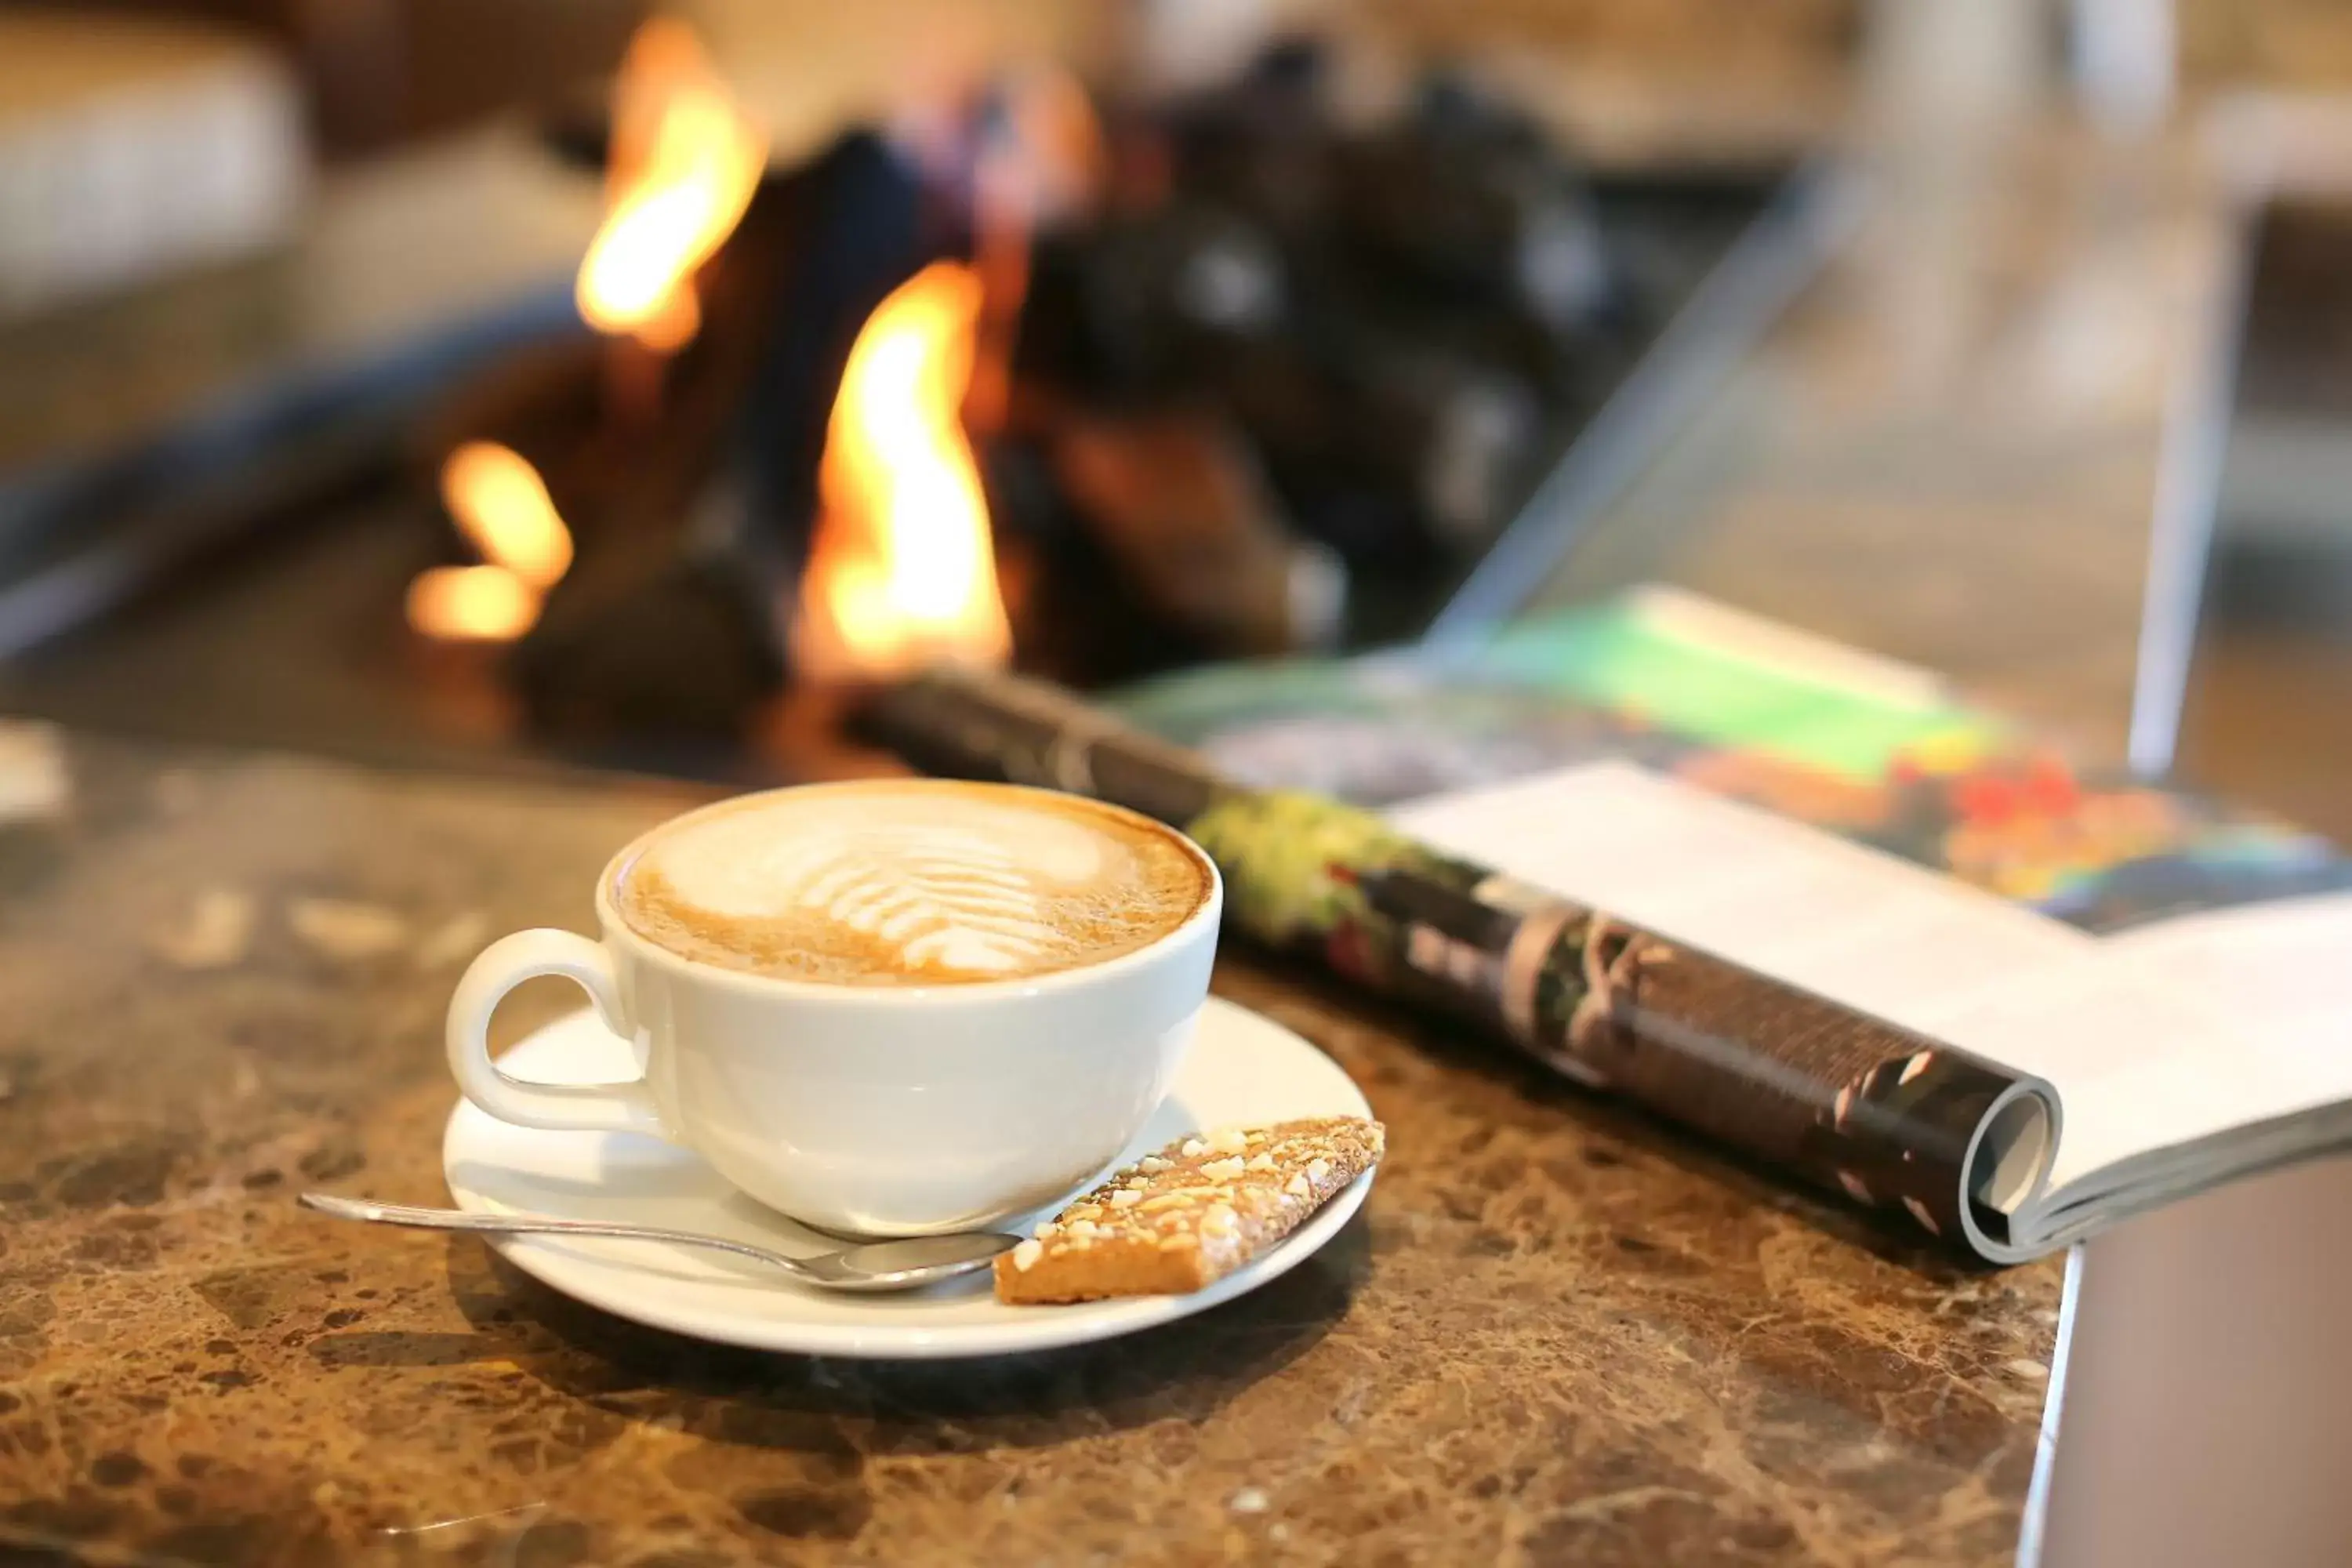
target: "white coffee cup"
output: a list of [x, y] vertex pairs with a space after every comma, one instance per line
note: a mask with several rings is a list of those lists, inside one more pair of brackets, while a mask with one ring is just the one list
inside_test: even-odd
[[[614, 902], [617, 877], [659, 828], [619, 853], [601, 875], [595, 899], [602, 940], [547, 928], [515, 933], [489, 946], [461, 978], [446, 1016], [448, 1060], [466, 1098], [491, 1117], [530, 1128], [654, 1134], [696, 1152], [738, 1189], [793, 1218], [827, 1230], [883, 1237], [975, 1229], [1053, 1203], [1096, 1177], [1139, 1131], [1164, 1096], [1194, 1031], [1213, 960], [1223, 889], [1213, 861], [1182, 836], [1153, 824], [1199, 858], [1208, 895], [1176, 928], [1139, 949], [1103, 961], [1024, 978], [933, 985], [858, 986], [781, 979], [693, 961], [649, 941], [626, 925]], [[551, 973], [580, 984], [610, 1030], [633, 1042], [644, 1077], [623, 1083], [582, 1086], [524, 1082], [501, 1073], [488, 1052], [487, 1029], [499, 1002], [522, 980]]]

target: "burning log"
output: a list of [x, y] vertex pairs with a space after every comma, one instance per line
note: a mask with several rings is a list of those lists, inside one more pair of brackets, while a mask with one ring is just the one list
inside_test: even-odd
[[615, 543], [582, 566], [546, 604], [543, 615], [507, 663], [537, 730], [586, 745], [735, 736], [774, 689], [781, 670], [773, 641], [730, 575], [679, 552], [669, 540], [651, 538]]
[[1615, 289], [1612, 268], [1582, 180], [1528, 121], [1461, 79], [1441, 78], [1426, 85], [1414, 111], [1397, 124], [1339, 146], [1334, 217], [1344, 233], [1367, 255], [1386, 262], [1410, 281], [1491, 307], [1499, 302], [1530, 331], [1564, 336], [1590, 327], [1609, 309]]
[[1043, 237], [1037, 248], [1029, 306], [1022, 321], [1014, 372], [1064, 390], [1129, 397], [1173, 395], [1198, 388], [1230, 346], [1276, 336], [1293, 325], [1290, 284], [1280, 252], [1265, 231], [1231, 211], [1195, 203], [1172, 203], [1148, 212], [1118, 215], [1080, 230]]
[[1328, 50], [1313, 41], [1298, 40], [1275, 46], [1232, 84], [1192, 95], [1156, 114], [1144, 134], [1164, 136], [1173, 161], [1172, 178], [1183, 196], [1240, 214], [1292, 249], [1320, 245], [1329, 237], [1342, 128], [1331, 104]]
[[1145, 604], [1220, 656], [1273, 656], [1329, 646], [1339, 636], [1347, 590], [1344, 567], [1328, 549], [1296, 540], [1255, 463], [1228, 429], [1209, 416], [1181, 413], [1137, 416], [1101, 415], [1073, 409], [1059, 418], [1053, 440], [1054, 464], [1066, 497], [1091, 521], [1109, 556], [1133, 583]]
[[757, 355], [733, 418], [727, 462], [736, 496], [712, 498], [714, 506], [730, 510], [719, 548], [758, 594], [788, 604], [807, 557], [831, 414], [844, 367], [859, 328], [889, 292], [937, 258], [937, 243], [925, 228], [924, 191], [917, 172], [874, 132], [845, 134], [793, 181], [790, 247], [758, 285], [764, 289], [765, 317], [758, 331], [745, 332]]
[[1341, 124], [1325, 100], [1320, 58], [1311, 49], [1279, 50], [1241, 83], [1178, 104], [1158, 122], [1124, 130], [1129, 162], [1155, 149], [1170, 160], [1167, 195], [1141, 203], [1111, 201], [1107, 217], [1041, 238], [1016, 370], [1053, 391], [1048, 408], [1115, 399], [1220, 409], [1252, 447], [1299, 524], [1366, 575], [1412, 574], [1485, 543], [1522, 497], [1549, 433], [1590, 394], [1582, 374], [1614, 301], [1614, 279], [1580, 178], [1526, 119], [1449, 80], [1431, 82], [1408, 111], [1370, 131]]
[[1174, 205], [1160, 213], [1051, 239], [1040, 248], [1015, 373], [1051, 391], [1039, 423], [1049, 427], [1065, 408], [1108, 396], [1132, 403], [1209, 404], [1223, 411], [1255, 448], [1307, 529], [1367, 569], [1407, 567], [1484, 541], [1515, 501], [1543, 426], [1544, 399], [1509, 365], [1478, 359], [1443, 343], [1412, 340], [1335, 300], [1331, 289], [1300, 289], [1267, 235], [1230, 214]]
[[1531, 462], [1541, 430], [1538, 402], [1526, 386], [1506, 374], [1428, 347], [1405, 345], [1359, 333], [1318, 342], [1288, 335], [1246, 344], [1225, 356], [1214, 383], [1220, 403], [1259, 445], [1304, 527], [1364, 570], [1409, 570], [1475, 546], [1499, 526]]

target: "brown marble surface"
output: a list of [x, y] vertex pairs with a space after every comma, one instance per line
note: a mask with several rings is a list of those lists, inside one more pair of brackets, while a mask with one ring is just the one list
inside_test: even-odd
[[[68, 818], [0, 832], [0, 1559], [166, 1564], [410, 1563], [698, 1565], [758, 1562], [2008, 1563], [2032, 1460], [2059, 1296], [2055, 1267], [1971, 1272], [1431, 1025], [1373, 1012], [1242, 958], [1224, 964], [1218, 988], [1306, 1033], [1356, 1076], [1390, 1127], [1391, 1152], [1363, 1214], [1318, 1258], [1254, 1296], [1130, 1342], [991, 1362], [900, 1367], [720, 1351], [607, 1318], [537, 1287], [476, 1241], [341, 1225], [296, 1210], [290, 1194], [310, 1185], [425, 1204], [444, 1201], [436, 1141], [454, 1097], [439, 1058], [439, 1014], [457, 969], [486, 937], [525, 923], [585, 923], [592, 875], [616, 843], [679, 804], [657, 790], [473, 782], [76, 740]], [[575, 1003], [548, 982], [508, 1009], [509, 1034]]]

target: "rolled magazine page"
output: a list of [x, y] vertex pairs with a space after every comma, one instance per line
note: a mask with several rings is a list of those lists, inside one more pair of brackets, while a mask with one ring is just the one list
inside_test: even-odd
[[1898, 1214], [1949, 1244], [2003, 1263], [2028, 1256], [2029, 1238], [2011, 1236], [2011, 1220], [2041, 1196], [2059, 1136], [2060, 1105], [2050, 1085], [1419, 843], [1376, 815], [1317, 795], [1245, 788], [1218, 775], [1193, 754], [1136, 731], [1059, 689], [999, 674], [941, 670], [883, 692], [863, 715], [873, 734], [925, 771], [1055, 787], [1129, 806], [1186, 831], [1216, 859], [1226, 880], [1229, 926], [1265, 947], [1312, 957], [1366, 991], [1452, 1012], [1591, 1088], [1615, 1092], [1812, 1184]]

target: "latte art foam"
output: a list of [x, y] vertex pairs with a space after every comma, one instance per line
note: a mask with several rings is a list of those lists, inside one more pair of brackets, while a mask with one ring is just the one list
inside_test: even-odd
[[657, 836], [623, 869], [615, 898], [627, 924], [652, 941], [696, 961], [795, 979], [838, 984], [940, 984], [1014, 978], [1097, 963], [1141, 947], [1179, 926], [1207, 897], [1207, 871], [1172, 834], [1085, 801], [1001, 787], [938, 783], [887, 783], [786, 792], [690, 817]]

